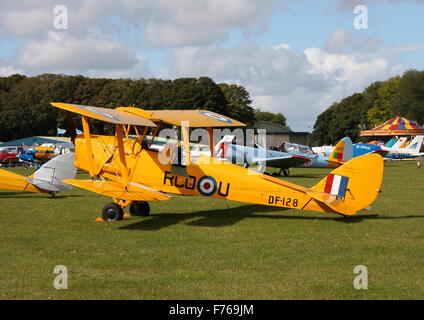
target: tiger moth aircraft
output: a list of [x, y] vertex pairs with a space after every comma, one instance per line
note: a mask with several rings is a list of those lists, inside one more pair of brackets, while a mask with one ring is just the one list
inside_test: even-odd
[[[291, 183], [206, 155], [199, 155], [195, 162], [191, 160], [189, 134], [189, 128], [208, 128], [210, 149], [214, 148], [213, 127], [241, 127], [245, 124], [210, 111], [200, 110], [145, 110], [133, 107], [121, 107], [114, 109], [101, 108], [63, 103], [51, 103], [53, 106], [67, 111], [69, 131], [75, 146], [75, 166], [89, 173], [91, 180], [65, 179], [65, 183], [110, 197], [114, 200], [104, 206], [101, 217], [105, 220], [123, 220], [123, 209], [128, 207], [131, 215], [141, 216], [150, 214], [149, 202], [169, 200], [173, 198], [172, 194], [188, 196], [201, 196], [210, 198], [223, 199], [279, 207], [351, 215], [362, 209], [369, 207], [380, 191], [383, 174], [383, 161], [380, 155], [371, 154], [355, 158], [338, 167], [313, 187], [308, 188]], [[185, 152], [185, 164], [171, 160], [179, 148], [167, 148], [161, 151], [151, 150], [144, 140], [148, 131], [154, 128], [152, 143], [162, 125], [180, 126], [182, 136], [182, 145]], [[111, 136], [90, 134], [89, 118], [92, 118], [114, 124], [115, 134]], [[83, 134], [76, 135], [72, 112], [82, 116]], [[131, 131], [136, 133], [137, 139], [128, 138]]]

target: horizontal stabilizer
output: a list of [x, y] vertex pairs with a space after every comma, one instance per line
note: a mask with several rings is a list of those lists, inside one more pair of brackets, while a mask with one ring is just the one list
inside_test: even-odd
[[120, 183], [113, 181], [99, 181], [83, 180], [69, 179], [63, 181], [69, 184], [84, 189], [106, 196], [113, 198], [122, 200], [137, 201], [159, 201], [168, 200], [173, 197], [166, 194], [140, 184], [129, 182], [127, 188], [126, 188]]

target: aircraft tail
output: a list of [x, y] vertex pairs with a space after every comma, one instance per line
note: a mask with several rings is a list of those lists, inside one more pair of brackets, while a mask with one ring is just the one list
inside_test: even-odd
[[349, 137], [345, 137], [339, 141], [333, 149], [328, 158], [329, 167], [332, 168], [338, 167], [340, 165], [348, 161], [353, 158], [353, 145], [351, 140]]
[[408, 149], [408, 152], [417, 153], [419, 153], [421, 149], [423, 144], [424, 137], [423, 135], [419, 135], [415, 137], [414, 138], [409, 144], [406, 148]]
[[215, 154], [217, 158], [225, 158], [226, 151], [229, 143], [230, 143], [234, 140], [235, 136], [233, 135], [225, 135], [215, 146]]
[[0, 169], [0, 189], [12, 190], [25, 192], [44, 193], [47, 191], [40, 189], [28, 182], [24, 176], [2, 169]]
[[377, 154], [367, 154], [352, 159], [334, 170], [316, 185], [306, 191], [307, 194], [316, 200], [322, 202], [336, 212], [345, 215], [352, 215], [360, 210], [368, 207], [375, 199], [380, 191], [383, 176], [384, 166], [384, 162], [381, 156]]
[[402, 148], [407, 141], [407, 138], [406, 137], [402, 137], [400, 138], [395, 142], [391, 148], [392, 149], [397, 149]]

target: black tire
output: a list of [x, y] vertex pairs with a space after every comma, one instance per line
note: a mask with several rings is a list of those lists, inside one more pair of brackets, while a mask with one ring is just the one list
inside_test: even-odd
[[284, 175], [284, 176], [288, 177], [289, 175], [289, 169], [284, 169], [282, 170]]
[[133, 201], [130, 205], [129, 211], [130, 211], [131, 216], [149, 216], [150, 214], [150, 206], [148, 202], [142, 201]]
[[123, 219], [123, 214], [124, 216], [123, 209], [118, 204], [114, 203], [109, 203], [105, 205], [102, 211], [102, 216], [104, 220], [111, 221], [118, 221]]

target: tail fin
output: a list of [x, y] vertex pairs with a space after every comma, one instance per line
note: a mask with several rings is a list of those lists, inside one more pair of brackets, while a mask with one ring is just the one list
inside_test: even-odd
[[401, 147], [407, 142], [407, 138], [406, 137], [402, 137], [400, 138], [396, 141], [396, 143], [390, 148], [395, 149], [403, 148]]
[[406, 148], [408, 148], [408, 151], [410, 151], [414, 153], [419, 153], [423, 144], [424, 136], [422, 135], [418, 135], [420, 136], [416, 136], [409, 144]]
[[317, 184], [305, 192], [314, 199], [324, 203], [332, 209], [341, 214], [346, 215], [353, 215], [358, 211], [367, 207], [374, 201], [380, 191], [383, 176], [384, 166], [384, 162], [381, 156], [377, 154], [367, 154], [362, 156], [356, 157], [346, 163], [342, 166], [334, 170], [326, 177]]
[[225, 158], [226, 153], [228, 145], [228, 143], [230, 143], [234, 140], [235, 136], [233, 135], [225, 135], [215, 146], [215, 154], [217, 158]]
[[345, 137], [339, 141], [333, 149], [328, 158], [329, 165], [330, 169], [338, 166], [348, 161], [353, 158], [353, 145], [351, 140], [349, 137]]

